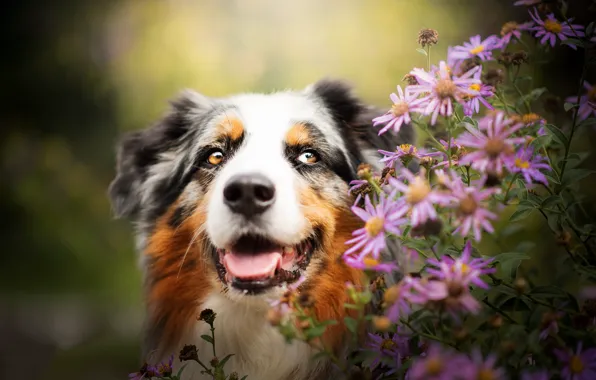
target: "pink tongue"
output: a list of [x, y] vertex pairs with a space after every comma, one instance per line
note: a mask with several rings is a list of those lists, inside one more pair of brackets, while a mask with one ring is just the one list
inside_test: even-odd
[[244, 254], [237, 254], [233, 252], [229, 252], [224, 255], [223, 262], [228, 273], [234, 277], [241, 279], [251, 279], [268, 277], [273, 273], [276, 268], [281, 267], [282, 254], [278, 252], [262, 253], [256, 255]]

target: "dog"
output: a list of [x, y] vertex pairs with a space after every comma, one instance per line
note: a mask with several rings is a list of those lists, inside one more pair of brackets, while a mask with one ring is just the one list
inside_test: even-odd
[[[160, 360], [177, 354], [185, 344], [196, 344], [201, 360], [206, 364], [213, 358], [212, 347], [200, 337], [209, 333], [209, 326], [196, 318], [203, 309], [215, 311], [215, 341], [218, 358], [233, 354], [225, 366], [226, 374], [234, 371], [250, 380], [285, 380], [328, 379], [333, 370], [331, 364], [324, 359], [310, 360], [315, 352], [307, 343], [296, 341], [289, 344], [267, 320], [268, 300], [282, 295], [282, 284], [291, 284], [302, 278], [300, 289], [311, 296], [318, 320], [336, 319], [340, 323], [328, 327], [322, 339], [324, 345], [338, 354], [345, 346], [344, 303], [348, 301], [345, 283], [361, 284], [361, 273], [343, 263], [342, 254], [348, 247], [345, 243], [362, 223], [350, 210], [354, 200], [349, 191], [349, 183], [356, 178], [358, 165], [366, 163], [381, 171], [379, 149], [394, 150], [396, 145], [414, 140], [414, 130], [408, 125], [403, 126], [399, 134], [389, 132], [379, 136], [371, 120], [385, 112], [364, 103], [344, 81], [323, 79], [300, 90], [285, 90], [266, 94], [244, 93], [222, 98], [212, 98], [187, 89], [171, 102], [170, 110], [151, 127], [124, 135], [117, 149], [116, 176], [108, 189], [115, 216], [130, 219], [135, 227], [137, 248], [144, 279], [146, 314], [144, 353]], [[208, 379], [192, 362], [183, 373], [185, 379]]]

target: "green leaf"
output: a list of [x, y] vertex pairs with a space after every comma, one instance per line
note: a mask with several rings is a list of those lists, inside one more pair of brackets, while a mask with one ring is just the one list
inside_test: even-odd
[[552, 139], [552, 136], [548, 134], [545, 135], [536, 137], [530, 144], [532, 147], [537, 148], [547, 147], [551, 143]]
[[417, 48], [416, 50], [417, 52], [426, 56], [427, 56], [427, 54], [426, 50], [425, 50], [421, 48]]
[[573, 45], [580, 47], [584, 47], [584, 42], [578, 39], [573, 38], [569, 38], [561, 42], [561, 44], [564, 45], [575, 46]]
[[586, 35], [592, 35], [592, 33], [594, 30], [595, 23], [593, 22], [590, 22], [586, 28]]
[[592, 117], [591, 117], [582, 121], [578, 124], [578, 128], [582, 128], [589, 127], [596, 125], [596, 118]]
[[219, 362], [219, 368], [223, 368], [227, 362], [234, 354], [230, 354], [225, 357]]
[[541, 207], [544, 208], [554, 204], [561, 203], [562, 201], [561, 197], [558, 195], [551, 195], [543, 200], [541, 204]]
[[596, 173], [596, 171], [595, 170], [585, 169], [570, 169], [572, 170], [568, 170], [564, 173], [562, 182], [563, 184], [576, 183], [585, 178], [591, 174]]
[[565, 112], [567, 112], [572, 109], [576, 107], [578, 105], [573, 103], [567, 102], [564, 103], [564, 108]]
[[358, 329], [358, 321], [351, 317], [347, 316], [345, 317], [344, 318], [344, 322], [348, 330], [353, 333], [356, 333]]
[[185, 363], [178, 371], [176, 377], [180, 378], [181, 375], [183, 371], [188, 364], [189, 363]]
[[201, 338], [206, 341], [212, 344], [213, 344], [213, 340], [211, 336], [207, 335], [201, 335]]
[[311, 328], [310, 328], [305, 332], [305, 336], [308, 340], [321, 336], [325, 332], [326, 328], [326, 326], [316, 326]]
[[500, 263], [500, 270], [502, 274], [508, 278], [514, 278], [518, 268], [522, 261], [530, 258], [530, 256], [524, 253], [518, 252], [506, 252], [495, 256], [493, 262]]
[[534, 209], [532, 208], [526, 208], [528, 209], [523, 209], [515, 211], [510, 217], [509, 222], [513, 222], [524, 219], [531, 214]]
[[558, 128], [555, 126], [551, 124], [546, 124], [545, 127], [552, 133], [556, 140], [562, 144], [562, 145], [566, 145], [568, 140], [564, 133]]
[[550, 285], [540, 286], [535, 287], [531, 290], [529, 294], [537, 298], [568, 298], [568, 293], [562, 289], [556, 286]]

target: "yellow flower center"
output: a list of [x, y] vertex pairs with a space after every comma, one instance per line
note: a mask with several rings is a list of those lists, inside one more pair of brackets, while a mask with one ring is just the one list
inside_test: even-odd
[[575, 355], [571, 357], [569, 367], [572, 373], [578, 374], [583, 372], [584, 368], [584, 365], [580, 357], [576, 355]]
[[516, 158], [515, 161], [515, 166], [521, 169], [527, 169], [530, 167], [530, 163], [527, 161], [523, 160], [519, 158]]
[[493, 373], [495, 372], [490, 369], [486, 368], [482, 368], [478, 373], [477, 376], [477, 380], [495, 380], [496, 378], [495, 374]]
[[473, 54], [478, 54], [484, 51], [485, 49], [486, 48], [482, 45], [478, 45], [478, 46], [470, 50], [470, 53]]
[[381, 347], [383, 349], [390, 350], [394, 348], [396, 344], [390, 339], [386, 339], [382, 342]]
[[413, 146], [410, 144], [400, 144], [399, 147], [401, 151], [406, 152], [410, 152], [410, 148], [411, 149], [411, 155], [416, 155], [417, 153], [417, 148]]
[[481, 85], [479, 84], [473, 84], [469, 86], [469, 89], [472, 90], [476, 91], [480, 91], [481, 87]]
[[459, 204], [459, 210], [462, 214], [467, 215], [472, 215], [477, 210], [478, 206], [477, 202], [476, 201], [473, 197], [469, 196], [467, 196], [467, 197], [461, 200]]
[[383, 229], [384, 221], [385, 220], [379, 217], [371, 217], [365, 224], [365, 229], [370, 236], [377, 236]]
[[501, 36], [505, 36], [505, 35], [514, 31], [517, 30], [518, 25], [516, 22], [512, 21], [505, 23], [502, 27], [501, 32]]
[[367, 256], [362, 260], [366, 267], [373, 267], [379, 264], [379, 262], [378, 260], [373, 258], [374, 257]]
[[383, 297], [384, 302], [388, 304], [392, 304], [395, 303], [400, 296], [401, 292], [401, 287], [398, 285], [393, 285], [384, 292]]
[[440, 79], [437, 83], [435, 87], [435, 89], [436, 93], [439, 98], [444, 99], [454, 96], [457, 90], [457, 87], [452, 80], [448, 79]]
[[524, 114], [521, 119], [524, 124], [531, 124], [537, 122], [541, 120], [541, 118], [538, 114], [534, 113], [527, 113], [529, 114]]
[[435, 376], [440, 375], [442, 371], [443, 367], [443, 363], [439, 358], [433, 357], [434, 358], [429, 358], [426, 362], [426, 371], [428, 375]]
[[486, 144], [485, 146], [485, 150], [489, 157], [493, 158], [493, 159], [499, 156], [499, 154], [503, 152], [506, 148], [506, 146], [504, 142], [500, 139], [489, 139]]
[[416, 204], [424, 200], [428, 195], [431, 191], [431, 187], [427, 180], [421, 177], [415, 177], [415, 179], [409, 184], [408, 189], [406, 195], [406, 200], [412, 204]]
[[409, 107], [407, 103], [405, 102], [400, 102], [392, 105], [392, 107], [391, 112], [392, 112], [394, 116], [398, 117], [403, 115], [409, 111]]
[[562, 25], [558, 21], [550, 19], [544, 21], [544, 28], [548, 31], [554, 33], [560, 33], [562, 30]]

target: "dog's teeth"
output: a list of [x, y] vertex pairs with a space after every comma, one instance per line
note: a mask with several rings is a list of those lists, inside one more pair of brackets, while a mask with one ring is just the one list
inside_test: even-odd
[[283, 253], [286, 254], [293, 254], [294, 252], [294, 248], [292, 247], [287, 246], [283, 248]]

